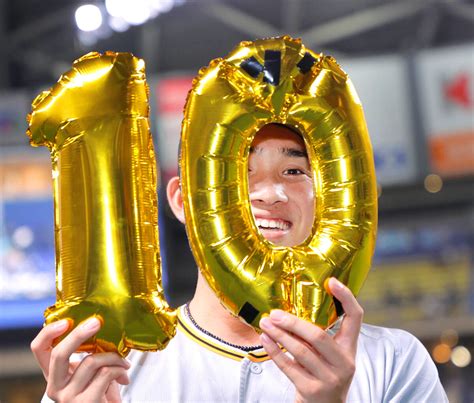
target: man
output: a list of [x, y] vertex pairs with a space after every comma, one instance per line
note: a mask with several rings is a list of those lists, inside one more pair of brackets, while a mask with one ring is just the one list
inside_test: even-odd
[[[32, 349], [48, 382], [46, 394], [58, 402], [87, 401], [202, 401], [342, 402], [347, 401], [447, 402], [434, 365], [419, 341], [404, 331], [362, 325], [363, 311], [350, 291], [333, 277], [329, 282], [330, 291], [342, 304], [346, 315], [337, 331], [331, 334], [310, 323], [277, 309], [260, 322], [263, 333], [259, 336], [255, 330], [231, 315], [220, 303], [200, 274], [195, 294], [189, 305], [180, 308], [178, 333], [162, 352], [132, 352], [128, 357], [129, 362], [112, 353], [89, 355], [79, 362], [70, 362], [71, 356], [82, 343], [98, 331], [100, 324], [97, 319], [91, 319], [71, 332], [59, 345], [52, 349], [52, 341], [67, 330], [67, 322], [59, 322], [45, 327], [32, 343]], [[262, 128], [255, 137], [249, 159], [249, 195], [255, 220], [264, 237], [277, 245], [292, 246], [300, 244], [310, 235], [314, 217], [314, 199], [311, 168], [302, 138], [284, 126], [271, 124]], [[179, 221], [185, 222], [179, 179], [175, 177], [168, 183], [167, 194], [170, 206]]]

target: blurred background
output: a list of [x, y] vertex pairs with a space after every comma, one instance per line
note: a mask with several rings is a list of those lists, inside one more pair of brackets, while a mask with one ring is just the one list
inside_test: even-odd
[[[47, 149], [28, 146], [25, 118], [36, 95], [53, 85], [78, 57], [91, 51], [129, 51], [146, 60], [154, 138], [161, 174], [161, 184], [176, 173], [178, 145], [183, 104], [193, 76], [212, 59], [226, 55], [239, 41], [286, 34], [298, 37], [312, 50], [335, 56], [350, 75], [363, 103], [374, 150], [379, 190], [379, 232], [373, 268], [359, 298], [365, 309], [367, 323], [407, 329], [421, 339], [436, 363], [451, 402], [474, 402], [474, 354], [474, 265], [473, 261], [474, 207], [474, 1], [450, 0], [104, 0], [87, 2], [72, 0], [0, 0], [0, 402], [37, 402], [44, 391], [45, 383], [28, 347], [43, 323], [42, 312], [55, 301], [54, 231], [50, 157]], [[196, 280], [196, 270], [183, 227], [172, 217], [161, 186], [159, 191], [160, 209], [160, 236], [164, 281], [170, 303], [176, 307], [191, 298]]]

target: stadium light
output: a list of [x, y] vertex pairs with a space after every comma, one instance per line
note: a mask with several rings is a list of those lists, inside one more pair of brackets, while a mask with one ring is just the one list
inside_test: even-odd
[[102, 14], [100, 10], [96, 5], [90, 4], [86, 4], [77, 8], [75, 14], [75, 19], [77, 27], [82, 31], [89, 32], [97, 30], [102, 24]]

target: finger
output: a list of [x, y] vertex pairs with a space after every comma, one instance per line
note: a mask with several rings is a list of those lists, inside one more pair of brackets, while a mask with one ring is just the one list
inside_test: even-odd
[[297, 389], [302, 385], [311, 380], [311, 375], [301, 366], [282, 351], [281, 349], [271, 337], [265, 333], [260, 334], [260, 340], [265, 350], [281, 371], [287, 376]]
[[[300, 339], [306, 342], [320, 354], [323, 359], [333, 366], [337, 367], [343, 357], [342, 351], [331, 336], [326, 332], [314, 324], [299, 318], [289, 313], [279, 310], [272, 310], [269, 317], [273, 325], [279, 328], [289, 332], [295, 335]], [[293, 354], [283, 341], [276, 340], [282, 344]]]
[[302, 340], [292, 335], [287, 331], [273, 325], [272, 321], [267, 317], [260, 320], [260, 326], [270, 338], [284, 347], [294, 358], [297, 363], [305, 368], [311, 374], [315, 376], [319, 379], [324, 379], [329, 370], [327, 363], [321, 359], [321, 357]]
[[121, 367], [114, 366], [112, 367], [102, 367], [97, 373], [95, 377], [94, 377], [84, 393], [81, 395], [84, 396], [84, 401], [100, 401], [105, 395], [107, 391], [111, 385], [112, 381], [119, 379], [119, 378], [127, 380], [126, 384], [130, 383], [128, 381], [128, 376], [125, 368]]
[[69, 321], [65, 319], [49, 324], [42, 329], [31, 343], [30, 347], [43, 372], [46, 379], [48, 378], [51, 353], [54, 340], [65, 332], [69, 327]]
[[330, 293], [340, 301], [345, 312], [345, 316], [342, 322], [341, 327], [336, 337], [338, 343], [350, 348], [355, 352], [357, 347], [357, 343], [358, 337], [362, 323], [363, 315], [363, 310], [350, 290], [335, 278], [330, 278], [328, 285]]
[[106, 396], [105, 396], [107, 403], [120, 403], [121, 399], [119, 387], [119, 383], [115, 380], [113, 380], [110, 384], [106, 392]]
[[131, 366], [128, 362], [115, 353], [100, 353], [98, 354], [92, 354], [84, 358], [71, 377], [67, 387], [70, 392], [73, 396], [80, 394], [96, 375], [99, 370], [103, 367], [112, 366], [122, 367], [127, 369]]
[[97, 317], [92, 317], [87, 320], [71, 331], [71, 333], [62, 340], [53, 350], [51, 354], [49, 381], [57, 388], [63, 388], [67, 383], [69, 379], [69, 373], [70, 357], [80, 346], [84, 342], [92, 336], [99, 330], [101, 323]]

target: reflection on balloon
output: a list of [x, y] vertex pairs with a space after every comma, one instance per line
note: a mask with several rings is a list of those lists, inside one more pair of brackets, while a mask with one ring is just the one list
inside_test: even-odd
[[[182, 187], [188, 234], [194, 255], [203, 274], [226, 308], [256, 328], [262, 315], [276, 308], [284, 309], [324, 327], [334, 322], [337, 316], [334, 299], [324, 290], [324, 281], [333, 275], [346, 283], [354, 293], [358, 293], [368, 273], [374, 248], [377, 222], [377, 194], [372, 151], [361, 105], [351, 81], [333, 58], [307, 50], [299, 40], [283, 37], [242, 43], [224, 59], [216, 59], [196, 77], [187, 100], [183, 125], [181, 156]], [[256, 227], [249, 202], [247, 168], [249, 148], [255, 135], [260, 128], [269, 123], [285, 124], [303, 134], [313, 170], [316, 199], [316, 214], [311, 236], [302, 244], [295, 247], [275, 246], [263, 238]]]
[[161, 275], [157, 218], [156, 173], [154, 150], [149, 125], [148, 88], [146, 84], [144, 62], [130, 54], [108, 52], [103, 55], [91, 53], [75, 61], [71, 70], [64, 74], [52, 89], [41, 94], [34, 100], [31, 113], [28, 117], [30, 143], [34, 146], [47, 146], [51, 152], [54, 185], [57, 303], [45, 311], [47, 324], [67, 317], [75, 326], [92, 314], [102, 318], [103, 326], [96, 336], [81, 347], [81, 351], [117, 351], [124, 356], [131, 348], [142, 350], [163, 349], [174, 334], [176, 321], [175, 314], [166, 303], [161, 285]]

